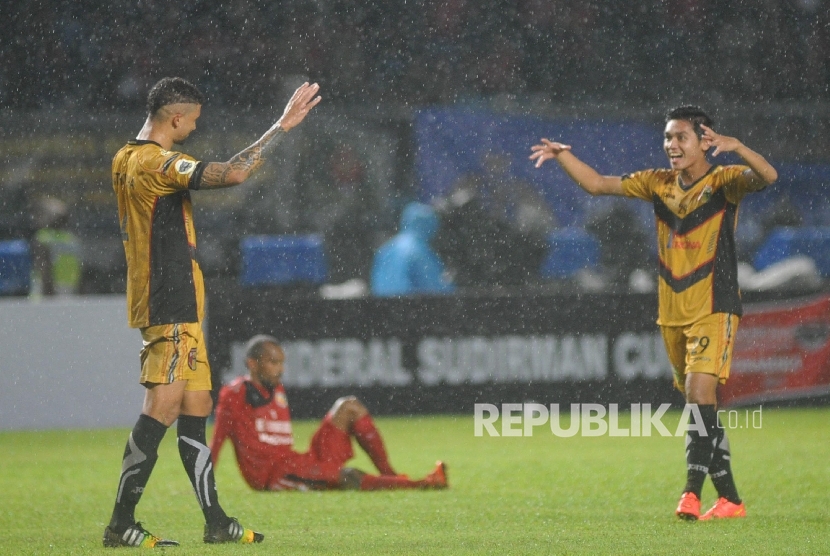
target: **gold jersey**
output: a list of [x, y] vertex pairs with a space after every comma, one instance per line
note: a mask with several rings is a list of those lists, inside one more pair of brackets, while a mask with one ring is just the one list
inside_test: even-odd
[[113, 187], [117, 198], [120, 227], [127, 263], [127, 300], [129, 326], [139, 328], [162, 324], [201, 322], [204, 315], [204, 286], [202, 274], [196, 258], [196, 238], [189, 190], [198, 189], [204, 165], [185, 154], [165, 150], [154, 141], [131, 141], [116, 153], [112, 162]]
[[625, 195], [653, 202], [657, 231], [659, 272], [658, 287], [659, 312], [657, 324], [667, 326], [680, 326], [690, 324], [709, 314], [718, 313], [742, 314], [740, 295], [737, 279], [737, 265], [734, 232], [737, 224], [738, 206], [742, 198], [751, 191], [747, 174], [751, 171], [746, 165], [714, 166], [701, 178], [689, 187], [680, 186], [679, 171], [665, 169], [640, 171], [622, 177], [622, 187]]

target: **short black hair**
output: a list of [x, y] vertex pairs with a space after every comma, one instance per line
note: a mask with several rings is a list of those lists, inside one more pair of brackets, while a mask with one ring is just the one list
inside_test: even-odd
[[711, 117], [698, 106], [691, 105], [687, 105], [674, 108], [667, 112], [665, 119], [666, 123], [672, 120], [680, 120], [689, 121], [693, 126], [698, 137], [702, 136], [703, 132], [701, 124], [713, 129], [714, 123]]
[[148, 112], [151, 117], [155, 116], [160, 109], [167, 105], [183, 103], [190, 104], [204, 104], [204, 96], [197, 87], [185, 79], [178, 77], [167, 77], [162, 79], [153, 86], [148, 94], [147, 105]]
[[246, 358], [258, 360], [263, 353], [265, 344], [273, 344], [280, 347], [279, 341], [275, 337], [264, 334], [254, 335], [247, 343], [245, 351], [246, 355]]

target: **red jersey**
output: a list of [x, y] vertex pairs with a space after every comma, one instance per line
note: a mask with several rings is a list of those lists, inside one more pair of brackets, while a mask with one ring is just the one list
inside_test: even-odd
[[294, 441], [289, 407], [283, 386], [279, 384], [272, 393], [245, 377], [239, 377], [221, 388], [215, 414], [215, 427], [211, 444], [212, 458], [215, 467], [224, 441], [230, 438], [241, 473], [248, 484], [255, 490], [301, 490], [311, 487], [323, 488], [337, 486], [340, 470], [345, 462], [353, 456], [349, 434], [334, 427], [327, 418], [315, 434], [309, 452], [299, 453], [293, 450]]

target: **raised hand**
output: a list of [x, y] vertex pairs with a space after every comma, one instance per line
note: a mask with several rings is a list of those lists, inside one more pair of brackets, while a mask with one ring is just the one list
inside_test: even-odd
[[315, 107], [321, 100], [320, 96], [315, 96], [319, 90], [319, 85], [315, 83], [311, 84], [305, 82], [296, 90], [287, 104], [278, 124], [285, 132], [302, 122], [311, 109]]
[[532, 153], [529, 157], [530, 160], [536, 160], [535, 167], [537, 168], [541, 167], [544, 162], [551, 159], [556, 159], [562, 152], [571, 150], [571, 146], [556, 142], [553, 142], [545, 138], [541, 138], [541, 143], [531, 147]]
[[271, 154], [284, 139], [288, 130], [301, 123], [311, 109], [320, 102], [321, 97], [315, 96], [319, 90], [319, 85], [306, 82], [296, 90], [287, 104], [281, 118], [257, 141], [233, 157], [227, 163], [215, 162], [208, 163], [203, 172], [200, 186], [206, 189], [227, 187], [237, 185], [243, 182], [261, 166], [267, 156]]
[[707, 140], [715, 148], [711, 156], [717, 156], [722, 152], [731, 152], [736, 150], [743, 145], [739, 140], [733, 137], [718, 134], [708, 127], [702, 124], [701, 123], [701, 128], [705, 131], [701, 137], [702, 140]]

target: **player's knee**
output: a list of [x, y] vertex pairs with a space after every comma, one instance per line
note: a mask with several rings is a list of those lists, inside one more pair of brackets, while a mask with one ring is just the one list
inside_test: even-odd
[[337, 399], [334, 403], [335, 408], [339, 407], [343, 405], [350, 405], [355, 402], [359, 402], [355, 396], [344, 396]]
[[685, 394], [686, 402], [691, 404], [708, 405], [717, 405], [717, 391], [718, 381], [716, 376], [700, 373], [689, 373], [686, 378], [685, 385]]
[[347, 417], [349, 421], [353, 421], [368, 413], [368, 411], [364, 405], [354, 396], [346, 396], [338, 399], [335, 403], [332, 409], [332, 415], [341, 415]]

